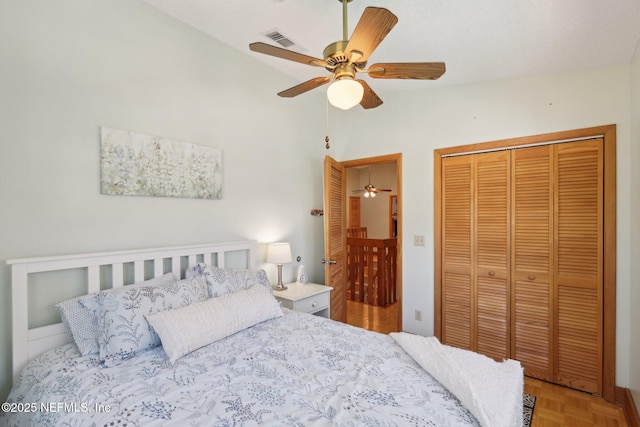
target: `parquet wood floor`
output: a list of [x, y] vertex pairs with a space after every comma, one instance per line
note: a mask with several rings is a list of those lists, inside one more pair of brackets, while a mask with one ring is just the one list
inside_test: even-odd
[[535, 379], [525, 377], [525, 392], [535, 395], [537, 398], [533, 416], [532, 427], [547, 427], [574, 426], [585, 427], [594, 426], [617, 427], [628, 426], [622, 408], [612, 403], [607, 402], [603, 399], [584, 392], [560, 386]]
[[386, 334], [399, 331], [398, 324], [398, 316], [399, 304], [397, 302], [386, 307], [373, 306], [368, 304], [347, 300], [347, 323], [356, 326], [366, 329], [379, 332]]
[[[628, 427], [622, 408], [603, 399], [586, 393], [531, 378], [525, 377], [524, 391], [537, 397], [532, 424], [532, 427], [588, 427], [592, 426], [615, 427]], [[347, 323], [385, 334], [398, 331], [397, 319], [399, 307], [398, 302], [385, 308], [372, 306], [352, 301], [347, 301]]]

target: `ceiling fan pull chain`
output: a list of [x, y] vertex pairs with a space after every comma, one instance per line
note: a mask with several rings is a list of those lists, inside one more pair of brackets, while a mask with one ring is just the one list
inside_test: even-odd
[[327, 150], [330, 149], [330, 145], [329, 140], [330, 142], [329, 135], [329, 102], [327, 97], [325, 97], [326, 109], [326, 126], [325, 147]]

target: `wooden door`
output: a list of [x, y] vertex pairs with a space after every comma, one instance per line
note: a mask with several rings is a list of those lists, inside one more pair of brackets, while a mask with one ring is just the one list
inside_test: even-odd
[[469, 350], [473, 349], [473, 334], [476, 316], [473, 300], [472, 237], [474, 233], [472, 215], [473, 203], [472, 156], [442, 158], [441, 174], [442, 184], [442, 229], [441, 236], [442, 258], [441, 256], [442, 268], [441, 302], [442, 306], [441, 341], [445, 344]]
[[443, 247], [442, 266], [443, 275], [442, 298], [443, 310], [442, 341], [446, 344], [479, 352], [499, 360], [509, 357], [510, 345], [509, 298], [509, 222], [509, 153], [500, 152], [443, 159], [442, 168], [443, 198], [442, 209], [443, 227], [442, 238]]
[[474, 302], [477, 319], [476, 324], [474, 350], [500, 361], [510, 357], [510, 246], [510, 194], [509, 190], [510, 172], [510, 153], [505, 151], [473, 155], [473, 176], [475, 192], [473, 213], [475, 234], [473, 238], [473, 268], [475, 280], [475, 291]]
[[555, 382], [596, 394], [602, 394], [603, 340], [603, 145], [602, 139], [586, 141], [559, 144], [555, 146], [555, 210], [554, 214], [555, 230], [554, 252], [555, 314], [557, 325], [555, 332]]
[[553, 146], [544, 146], [512, 150], [511, 199], [513, 216], [511, 257], [512, 261], [512, 328], [511, 357], [521, 362], [526, 375], [553, 382], [553, 333], [554, 329], [553, 312], [553, 183]]
[[326, 284], [333, 287], [331, 294], [331, 319], [346, 323], [346, 209], [345, 205], [346, 195], [346, 174], [344, 166], [327, 155], [324, 164], [324, 210], [325, 232], [325, 280]]
[[477, 326], [478, 309], [473, 303], [476, 281], [474, 267], [478, 255], [471, 249], [478, 224], [467, 222], [477, 203], [474, 199], [478, 184], [474, 179], [473, 162], [467, 159], [486, 151], [511, 150], [511, 222], [510, 227], [511, 357], [521, 361], [527, 375], [601, 395], [609, 402], [615, 401], [616, 318], [616, 126], [609, 125], [570, 131], [440, 149], [434, 152], [435, 286], [435, 334], [441, 341], [463, 348], [472, 348], [474, 330]]

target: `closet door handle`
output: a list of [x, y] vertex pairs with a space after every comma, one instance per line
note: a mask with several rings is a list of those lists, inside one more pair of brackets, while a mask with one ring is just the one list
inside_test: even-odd
[[536, 276], [532, 274], [531, 273], [528, 277], [528, 279], [532, 281], [535, 280]]
[[489, 270], [488, 275], [492, 277], [495, 276], [495, 272], [494, 271], [490, 271]]

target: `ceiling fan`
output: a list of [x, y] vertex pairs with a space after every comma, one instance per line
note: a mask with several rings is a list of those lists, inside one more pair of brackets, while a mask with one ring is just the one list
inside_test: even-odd
[[350, 39], [348, 39], [347, 18], [347, 4], [353, 0], [337, 0], [342, 3], [343, 13], [343, 39], [330, 44], [324, 49], [323, 60], [260, 42], [251, 43], [249, 47], [252, 51], [308, 65], [323, 67], [334, 74], [327, 76], [314, 78], [278, 93], [282, 97], [294, 97], [335, 80], [327, 90], [327, 96], [332, 105], [345, 110], [359, 104], [366, 109], [377, 107], [384, 103], [364, 80], [356, 79], [356, 73], [365, 72], [372, 78], [433, 80], [437, 79], [446, 71], [445, 64], [441, 62], [377, 63], [366, 68], [369, 57], [398, 21], [397, 17], [386, 8], [366, 7]]
[[355, 193], [364, 192], [363, 196], [366, 198], [372, 198], [376, 197], [377, 193], [380, 192], [390, 192], [393, 190], [389, 189], [379, 189], [375, 187], [375, 186], [371, 184], [370, 173], [370, 165], [368, 168], [368, 176], [369, 174], [368, 184], [363, 187], [363, 189], [353, 190], [352, 193]]

